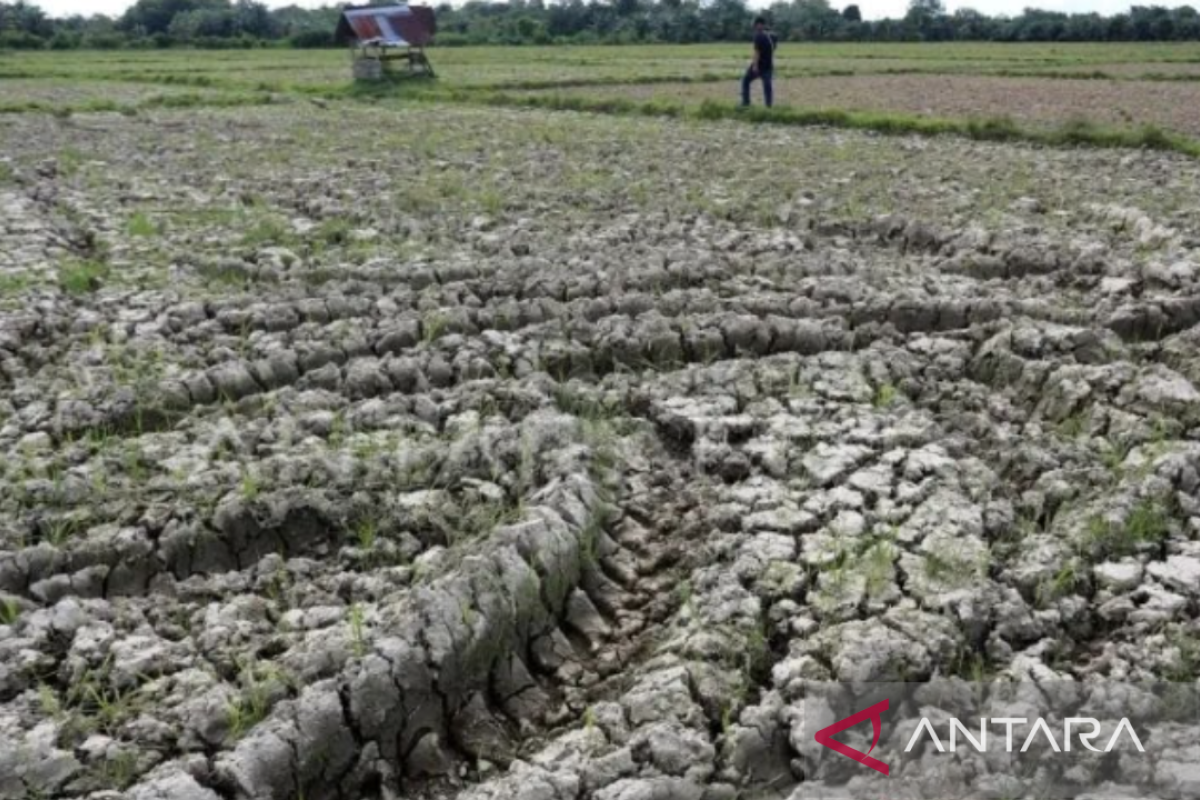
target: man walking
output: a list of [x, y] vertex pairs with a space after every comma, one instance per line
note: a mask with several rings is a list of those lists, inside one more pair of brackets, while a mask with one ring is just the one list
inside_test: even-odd
[[757, 17], [754, 22], [755, 33], [753, 59], [742, 79], [742, 108], [749, 107], [751, 82], [757, 78], [762, 80], [765, 105], [769, 108], [773, 105], [773, 58], [775, 47], [775, 40], [766, 30], [766, 20], [762, 17]]

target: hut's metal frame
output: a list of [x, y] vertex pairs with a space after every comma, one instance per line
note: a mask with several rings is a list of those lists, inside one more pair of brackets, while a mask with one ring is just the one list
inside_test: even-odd
[[390, 45], [379, 43], [364, 43], [355, 46], [352, 50], [352, 58], [356, 61], [373, 61], [378, 63], [380, 76], [396, 73], [396, 65], [403, 65], [408, 75], [421, 75], [429, 77], [437, 77], [423, 47], [413, 45]]
[[432, 8], [421, 6], [396, 5], [387, 7], [348, 7], [343, 11], [335, 36], [339, 42], [351, 45], [354, 77], [360, 80], [378, 80], [402, 70], [409, 75], [436, 77], [431, 63], [425, 52], [425, 46], [432, 41], [436, 25]]

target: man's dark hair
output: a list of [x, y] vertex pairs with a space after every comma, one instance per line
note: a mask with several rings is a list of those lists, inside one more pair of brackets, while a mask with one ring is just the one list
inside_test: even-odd
[[756, 17], [753, 24], [756, 25], [761, 25], [766, 26], [767, 23], [764, 17], [758, 16], [760, 17]]

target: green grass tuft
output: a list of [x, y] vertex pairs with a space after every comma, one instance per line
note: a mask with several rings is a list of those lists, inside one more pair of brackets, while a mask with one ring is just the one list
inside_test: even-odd
[[160, 232], [158, 226], [145, 214], [140, 212], [132, 216], [126, 226], [127, 234], [133, 237], [151, 237], [155, 236]]
[[315, 230], [314, 234], [318, 242], [326, 246], [338, 246], [347, 244], [350, 240], [350, 234], [353, 228], [351, 221], [346, 218], [338, 217], [323, 221]]
[[21, 614], [21, 610], [20, 606], [16, 600], [12, 598], [5, 598], [0, 603], [0, 624], [12, 626], [18, 620]]
[[1169, 517], [1166, 498], [1152, 496], [1141, 499], [1121, 524], [1098, 515], [1089, 518], [1087, 530], [1088, 538], [1107, 555], [1117, 557], [1133, 554], [1144, 546], [1160, 544], [1169, 536]]
[[94, 260], [79, 260], [67, 262], [58, 267], [58, 281], [61, 288], [69, 294], [78, 295], [88, 294], [99, 290], [110, 275], [110, 267], [105, 263]]
[[296, 237], [285, 219], [275, 216], [267, 216], [260, 219], [244, 232], [241, 238], [241, 245], [248, 247], [287, 246], [294, 241]]
[[890, 383], [884, 383], [877, 388], [872, 399], [872, 403], [875, 408], [885, 408], [891, 406], [898, 398], [898, 392], [895, 386]]

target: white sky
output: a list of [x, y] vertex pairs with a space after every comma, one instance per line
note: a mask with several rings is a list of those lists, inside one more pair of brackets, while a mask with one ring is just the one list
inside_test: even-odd
[[[1129, 0], [947, 0], [946, 5], [952, 11], [957, 8], [968, 6], [990, 15], [1017, 15], [1027, 6], [1057, 11], [1072, 12], [1095, 12], [1111, 14], [1127, 10], [1133, 3]], [[103, 13], [116, 17], [132, 4], [135, 0], [33, 0], [52, 16]], [[866, 18], [903, 17], [909, 0], [857, 0]], [[267, 6], [274, 7], [294, 4], [306, 7], [314, 7], [330, 4], [330, 0], [265, 0]], [[1164, 5], [1170, 7], [1186, 4], [1200, 5], [1200, 2], [1186, 3], [1182, 0], [1159, 0], [1153, 3], [1143, 0], [1142, 4]], [[770, 5], [771, 0], [747, 0], [751, 8]], [[831, 6], [840, 7], [854, 0], [831, 0]], [[428, 0], [432, 5], [441, 0]]]

